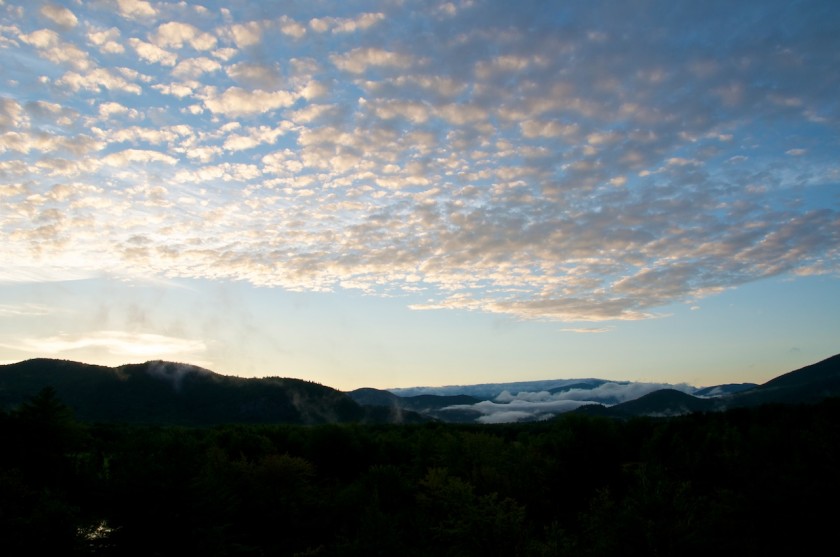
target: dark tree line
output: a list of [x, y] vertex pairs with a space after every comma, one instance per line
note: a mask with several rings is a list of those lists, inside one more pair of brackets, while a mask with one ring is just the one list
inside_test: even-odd
[[393, 426], [349, 425], [293, 426], [232, 425], [209, 428], [155, 427], [79, 423], [48, 388], [11, 413], [0, 414], [0, 542], [4, 555], [58, 554], [77, 555], [418, 556], [432, 555], [579, 556], [622, 555], [758, 555], [788, 551], [799, 554], [832, 538], [840, 486], [840, 402], [834, 398], [814, 406], [771, 406], [665, 419], [616, 420], [569, 414], [549, 422], [492, 426], [430, 424]]

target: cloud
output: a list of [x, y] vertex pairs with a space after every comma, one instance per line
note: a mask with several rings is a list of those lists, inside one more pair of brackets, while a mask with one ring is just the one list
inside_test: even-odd
[[[690, 394], [697, 389], [686, 384], [676, 385], [658, 383], [616, 382], [609, 382], [598, 380], [581, 379], [556, 381], [557, 386], [551, 392], [547, 390], [533, 391], [524, 390], [513, 393], [508, 389], [518, 384], [500, 384], [492, 400], [486, 400], [470, 405], [453, 405], [443, 410], [476, 412], [478, 423], [506, 423], [524, 421], [544, 420], [589, 404], [601, 404], [609, 406], [636, 399], [652, 392], [665, 388], [676, 389]], [[451, 391], [460, 394], [469, 392], [469, 387], [461, 390], [452, 386]], [[549, 380], [543, 384], [552, 384]], [[576, 386], [582, 384], [586, 387]]]
[[28, 34], [20, 34], [20, 39], [24, 42], [40, 49], [45, 49], [58, 46], [61, 43], [59, 35], [55, 31], [47, 29], [41, 29]]
[[99, 108], [99, 113], [100, 117], [107, 118], [115, 114], [124, 114], [130, 110], [122, 104], [114, 102], [107, 102], [101, 104]]
[[238, 48], [245, 48], [259, 44], [262, 39], [263, 28], [266, 26], [266, 23], [258, 21], [253, 21], [245, 23], [232, 25], [226, 32], [232, 39]]
[[32, 284], [83, 280], [95, 277], [98, 273], [92, 269], [75, 268], [65, 265], [38, 264], [40, 265], [22, 264], [10, 260], [0, 271], [0, 284], [4, 283], [13, 284], [18, 283], [23, 284], [28, 283]]
[[378, 48], [368, 47], [360, 47], [341, 55], [332, 55], [330, 58], [334, 65], [340, 69], [351, 73], [358, 74], [364, 73], [370, 67], [379, 67], [399, 69], [407, 69], [411, 67], [415, 64], [415, 59], [410, 55], [403, 54]]
[[305, 26], [289, 17], [284, 15], [278, 21], [280, 31], [285, 35], [290, 36], [296, 39], [300, 39], [304, 37], [307, 31]]
[[272, 128], [267, 126], [261, 126], [246, 130], [248, 135], [232, 134], [226, 138], [223, 147], [227, 151], [238, 151], [251, 149], [261, 144], [271, 144], [275, 142], [279, 136], [283, 135], [287, 131], [288, 126]]
[[[569, 4], [554, 18], [538, 3], [487, 5], [449, 3], [424, 11], [402, 4], [363, 3], [356, 11], [287, 12], [270, 3], [253, 12], [198, 10], [190, 4], [116, 1], [103, 3], [39, 4], [33, 11], [7, 9], [0, 33], [7, 91], [0, 98], [0, 171], [12, 210], [0, 222], [6, 259], [43, 260], [69, 253], [95, 267], [130, 263], [147, 274], [229, 280], [300, 290], [359, 289], [372, 295], [407, 295], [411, 309], [457, 309], [568, 323], [557, 330], [581, 333], [605, 332], [609, 327], [584, 324], [663, 317], [664, 308], [774, 276], [836, 275], [840, 266], [840, 218], [830, 187], [840, 175], [830, 149], [840, 117], [832, 92], [840, 87], [832, 54], [840, 47], [827, 17], [770, 1], [756, 20], [757, 2], [701, 10], [654, 1], [642, 14], [624, 5], [602, 12], [600, 4]], [[58, 180], [102, 187], [72, 200], [47, 195]], [[126, 250], [123, 239], [140, 234], [151, 240], [144, 250]]]
[[176, 164], [178, 159], [158, 151], [141, 149], [127, 149], [122, 151], [109, 154], [102, 158], [102, 162], [106, 165], [120, 167], [133, 163], [148, 163], [159, 162], [170, 165]]
[[203, 32], [199, 29], [191, 24], [179, 22], [168, 22], [160, 25], [152, 36], [152, 42], [157, 46], [163, 49], [170, 48], [175, 48], [180, 49], [187, 43], [193, 48], [200, 51], [211, 50], [216, 47], [217, 41], [216, 37], [209, 33]]
[[595, 334], [608, 332], [613, 329], [609, 327], [579, 327], [577, 328], [563, 328], [559, 330], [562, 332], [569, 332], [583, 334]]
[[167, 145], [170, 149], [175, 150], [176, 146], [190, 141], [194, 134], [194, 130], [187, 126], [178, 125], [153, 128], [134, 126], [123, 127], [117, 130], [105, 130], [98, 128], [91, 129], [97, 137], [103, 140], [107, 140], [112, 144], [130, 142], [134, 144], [147, 143], [154, 145]]
[[152, 85], [152, 89], [159, 91], [163, 94], [170, 95], [180, 98], [183, 98], [193, 96], [195, 92], [194, 88], [195, 84], [187, 82], [180, 83], [176, 81], [175, 83], [163, 84], [160, 83]]
[[82, 155], [99, 150], [104, 146], [88, 136], [79, 136], [69, 137], [41, 132], [7, 132], [0, 135], [0, 153], [10, 151], [25, 154], [32, 152], [49, 153], [60, 151], [66, 151], [75, 155]]
[[[442, 17], [454, 17], [459, 12], [458, 7], [452, 2], [447, 2], [439, 4], [435, 9], [436, 14]], [[468, 5], [470, 3], [464, 3], [464, 5]]]
[[93, 64], [87, 53], [74, 44], [62, 41], [59, 34], [50, 29], [40, 29], [28, 34], [20, 34], [19, 38], [24, 42], [37, 48], [40, 56], [56, 64], [66, 65], [81, 71], [91, 68]]
[[477, 62], [474, 68], [475, 75], [478, 79], [485, 80], [492, 79], [500, 75], [512, 73], [520, 73], [524, 72], [533, 66], [544, 67], [547, 65], [547, 59], [542, 56], [522, 56], [509, 54], [494, 57], [488, 61], [481, 61]]
[[62, 27], [70, 28], [74, 27], [78, 24], [78, 20], [71, 10], [65, 7], [57, 6], [53, 4], [46, 4], [41, 7], [40, 12], [42, 15], [56, 24]]
[[125, 17], [133, 19], [138, 18], [151, 18], [157, 15], [157, 11], [147, 0], [115, 0], [120, 14]]
[[226, 68], [227, 74], [234, 80], [251, 88], [257, 89], [268, 90], [279, 88], [284, 82], [280, 69], [277, 65], [270, 65], [248, 62], [240, 62], [231, 65]]
[[154, 44], [143, 41], [137, 38], [130, 38], [128, 42], [138, 55], [142, 59], [150, 63], [158, 63], [165, 66], [175, 66], [177, 59], [177, 55], [170, 52]]
[[299, 124], [307, 124], [333, 114], [339, 109], [336, 106], [331, 104], [326, 105], [316, 104], [310, 104], [305, 107], [290, 114], [289, 116], [292, 121]]
[[314, 18], [309, 21], [309, 28], [318, 33], [323, 33], [329, 31], [334, 34], [345, 33], [353, 33], [361, 30], [365, 30], [377, 24], [385, 19], [385, 14], [378, 12], [374, 13], [364, 13], [359, 15], [354, 18], [337, 18], [333, 17], [319, 18]]
[[104, 89], [111, 91], [121, 91], [133, 94], [138, 95], [142, 92], [142, 88], [138, 85], [129, 81], [122, 77], [111, 72], [107, 69], [103, 68], [97, 68], [82, 75], [77, 72], [68, 72], [56, 81], [57, 85], [67, 88], [74, 92], [82, 90], [93, 92], [98, 92]]
[[113, 54], [122, 54], [125, 50], [124, 46], [117, 41], [120, 37], [120, 31], [116, 27], [112, 27], [106, 30], [93, 30], [89, 31], [87, 36], [90, 43], [98, 47], [102, 53]]
[[0, 318], [5, 317], [13, 317], [15, 318], [29, 316], [40, 316], [47, 315], [53, 312], [54, 308], [37, 304], [27, 303], [22, 304], [0, 304]]
[[479, 423], [506, 423], [549, 419], [558, 414], [568, 412], [587, 404], [592, 404], [586, 401], [562, 400], [546, 400], [536, 401], [514, 400], [509, 402], [499, 403], [488, 401], [484, 401], [471, 405], [454, 405], [443, 409], [443, 411], [452, 410], [470, 410], [479, 414], [475, 421]]
[[216, 61], [206, 57], [199, 57], [182, 60], [173, 68], [172, 73], [173, 76], [180, 79], [196, 79], [205, 73], [209, 73], [221, 70], [222, 66]]
[[207, 345], [202, 341], [149, 333], [137, 333], [109, 330], [103, 330], [77, 334], [64, 333], [49, 337], [31, 338], [22, 338], [18, 345], [5, 347], [34, 353], [54, 355], [73, 351], [97, 349], [113, 355], [135, 358], [164, 358], [182, 355], [197, 355], [206, 351]]
[[249, 90], [234, 86], [227, 89], [221, 94], [212, 93], [204, 99], [205, 106], [214, 113], [233, 117], [253, 115], [264, 113], [280, 108], [291, 106], [297, 98], [295, 94], [282, 90], [277, 91]]
[[176, 182], [184, 183], [219, 182], [235, 182], [244, 183], [254, 179], [259, 178], [262, 174], [260, 169], [256, 165], [237, 163], [223, 163], [221, 164], [205, 166], [193, 171], [187, 170], [181, 170], [176, 173], [173, 179]]
[[25, 122], [25, 114], [21, 105], [15, 99], [7, 97], [0, 97], [0, 130], [7, 130], [17, 128], [23, 126]]
[[579, 130], [578, 124], [566, 124], [556, 121], [542, 121], [528, 120], [520, 124], [523, 137], [528, 138], [553, 138], [562, 137], [571, 139], [575, 137]]
[[488, 115], [488, 111], [483, 107], [478, 105], [462, 104], [453, 104], [455, 103], [438, 106], [436, 111], [436, 115], [453, 125], [460, 126], [467, 124], [472, 124], [487, 119]]
[[642, 298], [600, 296], [594, 295], [588, 298], [566, 298], [522, 299], [514, 295], [509, 300], [478, 299], [466, 296], [459, 295], [448, 298], [436, 304], [415, 304], [410, 307], [417, 310], [439, 309], [465, 309], [512, 315], [533, 319], [547, 318], [562, 321], [577, 321], [640, 320], [654, 318], [655, 314], [635, 307], [641, 305], [659, 305], [655, 303], [648, 303]]
[[632, 382], [606, 382], [591, 389], [573, 389], [555, 394], [552, 398], [558, 400], [591, 400], [607, 405], [613, 405], [633, 400], [655, 391], [663, 389], [674, 389], [690, 394], [696, 390], [694, 387], [684, 384], [679, 384]]
[[180, 392], [185, 377], [191, 374], [208, 375], [212, 373], [208, 370], [191, 365], [186, 365], [173, 362], [156, 361], [148, 362], [146, 369], [149, 374], [156, 378], [170, 382], [176, 392]]

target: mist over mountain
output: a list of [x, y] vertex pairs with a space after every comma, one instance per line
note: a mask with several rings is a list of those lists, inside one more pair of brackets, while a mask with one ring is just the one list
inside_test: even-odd
[[79, 419], [86, 421], [152, 424], [207, 425], [226, 423], [281, 423], [300, 424], [423, 421], [420, 416], [409, 411], [392, 414], [387, 409], [359, 405], [344, 393], [329, 387], [300, 379], [273, 377], [263, 378], [243, 378], [221, 375], [200, 367], [172, 362], [154, 361], [111, 368], [61, 360], [34, 359], [0, 367], [0, 408], [8, 410], [15, 407], [46, 386], [52, 387], [62, 401], [72, 408]]
[[399, 396], [389, 391], [370, 388], [361, 388], [347, 393], [353, 400], [362, 405], [384, 408], [388, 408], [393, 413], [408, 410], [445, 422], [451, 422], [468, 423], [477, 421], [482, 413], [472, 408], [482, 400], [466, 394], [445, 395], [422, 394], [407, 396]]
[[46, 386], [54, 388], [58, 396], [84, 421], [192, 425], [231, 423], [277, 423], [300, 424], [342, 423], [411, 423], [432, 420], [441, 422], [486, 424], [543, 421], [571, 411], [623, 418], [635, 416], [668, 416], [774, 403], [798, 404], [818, 402], [827, 397], [840, 395], [840, 354], [812, 365], [785, 374], [763, 384], [729, 384], [699, 388], [684, 384], [613, 381], [592, 378], [549, 380], [455, 386], [383, 389], [363, 388], [345, 393], [317, 383], [291, 378], [243, 378], [221, 375], [200, 367], [172, 362], [154, 361], [111, 368], [62, 360], [36, 359], [0, 366], [0, 409], [11, 410]]
[[[494, 398], [504, 391], [515, 394], [522, 392], [535, 392], [565, 390], [577, 387], [584, 388], [593, 388], [607, 382], [601, 379], [591, 378], [587, 379], [564, 379], [542, 380], [496, 383], [485, 383], [469, 385], [431, 386], [421, 386], [401, 388], [389, 388], [388, 391], [401, 397], [408, 397], [420, 395], [435, 395], [439, 396], [466, 395], [482, 400], [489, 400]], [[616, 382], [620, 384], [626, 384], [630, 382]]]
[[740, 384], [731, 384], [701, 389], [691, 393], [668, 389], [659, 390], [634, 400], [614, 405], [583, 405], [578, 411], [583, 413], [622, 418], [636, 416], [667, 417], [699, 412], [707, 412], [774, 404], [800, 405], [817, 403], [827, 398], [840, 396], [840, 354], [784, 374], [760, 385]]
[[402, 405], [404, 401], [420, 396], [437, 397], [443, 402], [458, 394], [468, 396], [478, 400], [454, 402], [447, 406], [440, 406], [434, 416], [445, 421], [487, 423], [504, 423], [546, 420], [581, 407], [593, 404], [611, 406], [632, 400], [662, 389], [671, 389], [690, 394], [696, 393], [699, 389], [686, 384], [678, 384], [613, 381], [591, 378], [577, 378], [520, 382], [483, 384], [463, 386], [419, 387], [389, 390], [390, 393], [400, 395], [398, 399], [391, 399], [390, 404]]
[[619, 416], [636, 416], [665, 417], [678, 416], [695, 412], [705, 412], [725, 409], [725, 403], [719, 399], [701, 398], [673, 389], [660, 389], [633, 400], [617, 404], [609, 408], [609, 414]]
[[[579, 412], [625, 418], [635, 416], [672, 416], [696, 412], [716, 411], [737, 407], [774, 403], [796, 404], [817, 402], [827, 397], [840, 395], [840, 354], [804, 368], [787, 373], [761, 385], [750, 383], [731, 383], [700, 388], [685, 384], [676, 384], [612, 381], [590, 378], [483, 384], [463, 386], [421, 387], [390, 389], [390, 393], [406, 397], [422, 393], [428, 396], [448, 397], [457, 394], [467, 395], [482, 399], [476, 402], [455, 404], [438, 408], [435, 415], [444, 421], [488, 423], [504, 423], [538, 421], [550, 419], [567, 412]], [[391, 399], [391, 404], [398, 404], [405, 398]]]
[[694, 396], [703, 397], [717, 397], [732, 394], [739, 392], [748, 390], [758, 386], [756, 383], [734, 383], [701, 388], [697, 390], [693, 393]]

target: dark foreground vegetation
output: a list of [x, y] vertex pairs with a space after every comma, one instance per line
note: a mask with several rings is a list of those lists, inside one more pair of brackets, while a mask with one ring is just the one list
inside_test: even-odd
[[376, 556], [474, 555], [535, 556], [562, 555], [733, 555], [802, 554], [824, 542], [833, 547], [840, 483], [840, 398], [805, 406], [766, 406], [664, 419], [636, 418], [622, 421], [597, 416], [565, 415], [552, 422], [497, 426], [443, 424], [294, 426], [234, 425], [205, 428], [81, 424], [48, 388], [11, 413], [0, 414], [0, 541], [3, 555], [223, 555]]

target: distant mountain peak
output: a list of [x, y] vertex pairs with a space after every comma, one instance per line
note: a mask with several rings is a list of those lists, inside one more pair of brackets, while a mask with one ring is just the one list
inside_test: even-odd
[[715, 408], [715, 404], [712, 400], [700, 398], [675, 389], [666, 388], [654, 391], [633, 400], [616, 405], [610, 408], [611, 412], [618, 415], [624, 414], [629, 415], [639, 415], [655, 417], [668, 417], [703, 411], [709, 411]]

